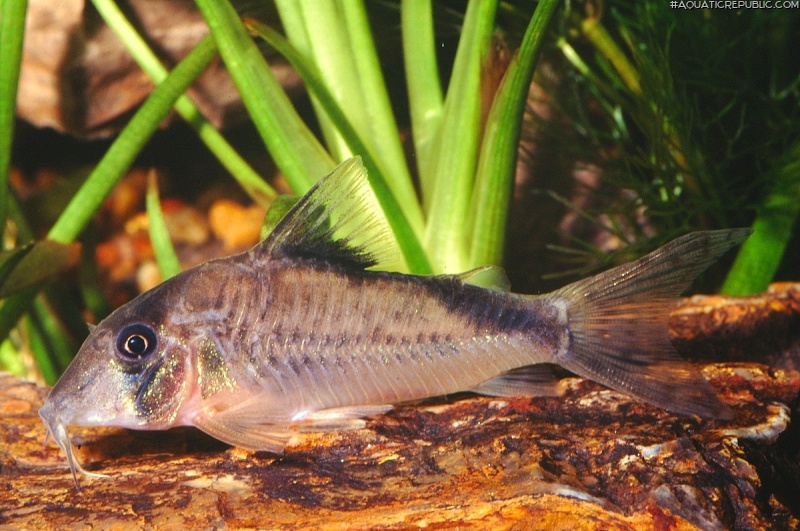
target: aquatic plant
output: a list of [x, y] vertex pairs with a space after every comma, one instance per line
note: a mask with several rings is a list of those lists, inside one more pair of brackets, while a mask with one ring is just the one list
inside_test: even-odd
[[[780, 272], [781, 259], [792, 245], [800, 201], [798, 162], [800, 70], [790, 52], [798, 45], [798, 16], [790, 10], [677, 10], [666, 3], [617, 2], [577, 4], [546, 0], [537, 3], [470, 0], [463, 11], [457, 3], [321, 0], [311, 3], [276, 0], [282, 32], [266, 22], [242, 17], [228, 1], [197, 0], [212, 32], [169, 74], [111, 0], [93, 0], [93, 5], [158, 85], [78, 189], [45, 238], [35, 243], [24, 213], [7, 185], [26, 1], [2, 0], [0, 64], [0, 223], [14, 229], [1, 257], [0, 368], [25, 373], [16, 345], [27, 343], [44, 378], [52, 383], [73, 356], [82, 325], [74, 307], [64, 307], [63, 286], [49, 280], [79, 260], [74, 246], [101, 204], [174, 106], [255, 203], [271, 205], [277, 194], [204, 119], [183, 92], [218, 52], [225, 63], [264, 145], [297, 195], [351, 154], [362, 156], [381, 206], [404, 253], [408, 270], [419, 274], [462, 271], [482, 264], [503, 262], [512, 189], [520, 144], [548, 137], [575, 169], [589, 163], [599, 168], [605, 186], [589, 192], [603, 199], [588, 208], [550, 190], [541, 195], [543, 201], [558, 201], [620, 241], [613, 253], [579, 237], [565, 235], [571, 272], [582, 274], [641, 255], [680, 233], [694, 229], [752, 225], [755, 230], [723, 285], [728, 293], [762, 291]], [[412, 158], [408, 159], [383, 73], [368, 10], [394, 13], [399, 21], [407, 86]], [[323, 138], [317, 137], [274, 77], [256, 41], [276, 49], [297, 69], [310, 93]], [[529, 85], [540, 54], [560, 73], [548, 104], [562, 116], [570, 134], [538, 124], [530, 111]], [[500, 71], [502, 82], [486, 91], [487, 64], [500, 37], [498, 27], [516, 54]], [[165, 277], [178, 270], [163, 225], [151, 223], [152, 240]], [[441, 62], [437, 32], [444, 25], [458, 30], [458, 45], [451, 64]], [[101, 317], [104, 305], [86, 274], [81, 282], [82, 304]], [[158, 220], [157, 190], [153, 179], [148, 192], [148, 213]], [[797, 278], [797, 265], [787, 264], [782, 275]], [[83, 253], [81, 268], [91, 270], [91, 253]]]

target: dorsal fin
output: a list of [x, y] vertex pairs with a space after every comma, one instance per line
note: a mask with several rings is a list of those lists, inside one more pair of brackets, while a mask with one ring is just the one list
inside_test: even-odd
[[359, 157], [354, 157], [342, 163], [310, 189], [280, 221], [266, 239], [255, 248], [255, 253], [278, 257], [315, 258], [362, 269], [371, 268], [390, 271], [404, 270], [405, 266], [399, 247], [368, 181], [366, 171]]

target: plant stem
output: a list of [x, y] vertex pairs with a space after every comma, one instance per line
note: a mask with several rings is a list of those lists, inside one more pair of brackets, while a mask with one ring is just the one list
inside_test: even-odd
[[[179, 115], [195, 130], [199, 137], [254, 201], [267, 209], [277, 194], [230, 145], [225, 139], [206, 119], [187, 95], [181, 95], [175, 104], [175, 108]], [[93, 0], [94, 5], [103, 18], [125, 45], [138, 64], [157, 85], [165, 79], [168, 72], [145, 42], [126, 18], [115, 2], [111, 0]]]
[[487, 122], [476, 175], [476, 183], [472, 195], [471, 241], [469, 267], [502, 263], [507, 219], [514, 176], [522, 121], [532, 76], [544, 39], [545, 31], [561, 0], [540, 0], [526, 30], [521, 46], [508, 68], [495, 97]]
[[609, 60], [620, 76], [623, 82], [630, 92], [638, 96], [642, 96], [642, 90], [639, 80], [639, 76], [634, 66], [629, 61], [626, 56], [606, 30], [598, 18], [590, 16], [581, 21], [580, 27], [583, 33], [601, 54]]
[[151, 170], [148, 176], [148, 186], [146, 196], [146, 208], [148, 220], [148, 230], [153, 249], [162, 279], [167, 280], [181, 271], [181, 266], [172, 244], [160, 203], [158, 189], [157, 176], [155, 170]]
[[[180, 62], [163, 83], [159, 84], [117, 138], [50, 230], [47, 237], [56, 241], [67, 243], [78, 237], [108, 194], [167, 115], [178, 96], [183, 93], [215, 56], [216, 50], [213, 39], [207, 37]], [[38, 291], [38, 287], [31, 287], [4, 300], [0, 312], [0, 338], [6, 336], [29, 306], [31, 301]]]
[[206, 37], [175, 68], [164, 82], [158, 85], [108, 150], [48, 233], [48, 238], [65, 243], [72, 241], [80, 234], [107, 195], [119, 180], [171, 109], [178, 96], [183, 93], [207, 66], [216, 54], [216, 49], [213, 39]]
[[404, 0], [401, 4], [401, 22], [405, 68], [408, 87], [410, 113], [418, 174], [422, 174], [422, 168], [428, 167], [431, 146], [440, 123], [443, 106], [442, 93], [435, 51], [435, 40], [431, 0]]
[[[8, 195], [10, 191], [8, 185], [12, 146], [14, 135], [14, 125], [18, 84], [25, 27], [26, 13], [28, 4], [27, 0], [0, 0], [0, 66], [0, 124], [0, 235], [4, 230], [8, 209]], [[4, 245], [0, 243], [0, 250]]]

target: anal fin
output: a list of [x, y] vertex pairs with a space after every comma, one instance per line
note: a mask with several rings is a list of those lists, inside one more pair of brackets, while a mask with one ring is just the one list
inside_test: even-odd
[[565, 388], [560, 379], [560, 375], [556, 372], [557, 367], [550, 364], [538, 364], [523, 367], [503, 373], [474, 387], [471, 391], [484, 395], [501, 397], [524, 396], [534, 397], [543, 396], [560, 396], [564, 393]]

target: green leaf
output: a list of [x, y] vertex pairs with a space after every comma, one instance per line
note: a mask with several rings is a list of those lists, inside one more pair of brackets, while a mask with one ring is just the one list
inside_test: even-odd
[[[289, 40], [310, 69], [325, 74], [316, 76], [316, 84], [324, 89], [338, 105], [374, 161], [374, 168], [379, 169], [381, 174], [418, 238], [423, 234], [423, 217], [408, 169], [396, 122], [394, 117], [362, 0], [320, 0], [312, 4], [289, 0], [276, 2]], [[312, 90], [313, 100], [322, 129], [331, 151], [340, 161], [354, 154], [365, 156], [364, 148], [356, 148], [339, 127], [340, 120], [329, 114], [330, 105], [318, 99], [319, 90]], [[376, 172], [365, 159], [371, 178]]]
[[57, 381], [59, 373], [58, 369], [53, 359], [50, 354], [50, 350], [44, 337], [44, 331], [31, 315], [27, 315], [23, 321], [27, 335], [28, 342], [35, 363], [45, 382], [51, 385]]
[[315, 181], [334, 169], [335, 162], [320, 144], [301, 119], [261, 53], [253, 42], [235, 10], [227, 0], [197, 0], [197, 4], [204, 16], [218, 45], [222, 57], [256, 128], [280, 170], [294, 190], [299, 193], [307, 191]]
[[773, 184], [771, 191], [757, 210], [757, 216], [752, 226], [753, 234], [744, 242], [720, 292], [731, 295], [748, 295], [765, 291], [774, 277], [780, 265], [800, 213], [800, 142], [796, 142], [778, 162], [767, 177]]
[[349, 102], [349, 114], [361, 118], [357, 123], [360, 132], [374, 153], [380, 154], [377, 162], [391, 190], [418, 236], [422, 236], [423, 229], [422, 212], [417, 201], [417, 197], [409, 172], [403, 148], [381, 69], [363, 1], [338, 0], [337, 3], [343, 15], [345, 34], [347, 38], [354, 68], [353, 75], [338, 71], [336, 77], [344, 83], [355, 86], [359, 91], [362, 99]]
[[[331, 92], [337, 94], [342, 102], [360, 102], [361, 98], [355, 83], [342, 83], [336, 72], [346, 72], [351, 79], [357, 76], [349, 52], [343, 17], [335, 2], [330, 0], [318, 0], [313, 3], [290, 0], [276, 0], [276, 7], [283, 23], [288, 41], [321, 72], [326, 72], [330, 78], [328, 82]], [[320, 107], [320, 102], [311, 97], [327, 147], [336, 160], [345, 160], [353, 155], [346, 143], [324, 111]], [[354, 121], [362, 118], [350, 115]]]
[[505, 241], [506, 226], [515, 171], [521, 125], [532, 76], [544, 39], [545, 31], [559, 4], [560, 0], [541, 0], [530, 21], [520, 48], [508, 68], [495, 97], [486, 125], [476, 176], [475, 188], [472, 193], [472, 203], [470, 259], [468, 264], [470, 268], [488, 264], [501, 265]]
[[[285, 57], [296, 70], [340, 134], [352, 151], [361, 154], [373, 189], [402, 250], [411, 271], [420, 274], [429, 274], [431, 270], [426, 254], [420, 242], [416, 228], [421, 228], [422, 224], [421, 211], [415, 199], [411, 199], [410, 208], [404, 209], [396, 197], [378, 160], [351, 123], [347, 115], [330, 92], [315, 67], [307, 61], [280, 35], [266, 25], [253, 21], [248, 21], [247, 26]], [[406, 216], [409, 211], [414, 217], [416, 224]]]
[[9, 252], [5, 252], [0, 255], [0, 298], [4, 298], [51, 279], [57, 275], [75, 266], [80, 258], [80, 245], [76, 243], [66, 244], [46, 240], [27, 245]]
[[407, 0], [401, 3], [401, 24], [405, 69], [408, 87], [410, 112], [416, 160], [418, 172], [422, 174], [423, 168], [428, 167], [430, 154], [436, 132], [439, 127], [443, 106], [443, 100], [435, 49], [435, 39], [431, 0]]
[[11, 157], [18, 83], [25, 27], [25, 21], [28, 2], [24, 0], [0, 0], [0, 66], [0, 124], [0, 230], [5, 226], [7, 211], [8, 175], [10, 167]]
[[[252, 199], [266, 209], [277, 194], [239, 155], [224, 138], [204, 117], [188, 96], [182, 94], [175, 103], [176, 111], [197, 133], [200, 138]], [[115, 2], [111, 0], [93, 0], [93, 3], [105, 21], [123, 42], [139, 65], [158, 85], [167, 77], [168, 72], [144, 40], [126, 18]]]
[[148, 187], [146, 197], [146, 209], [148, 220], [148, 230], [153, 249], [162, 279], [166, 280], [181, 272], [181, 266], [171, 241], [159, 199], [156, 171], [151, 171], [148, 176]]
[[421, 170], [422, 187], [428, 219], [424, 242], [430, 254], [436, 272], [463, 272], [468, 266], [467, 218], [476, 166], [480, 128], [480, 86], [481, 64], [486, 55], [492, 37], [497, 0], [471, 0], [468, 5], [439, 129], [436, 135], [437, 150], [432, 153], [428, 165]]

